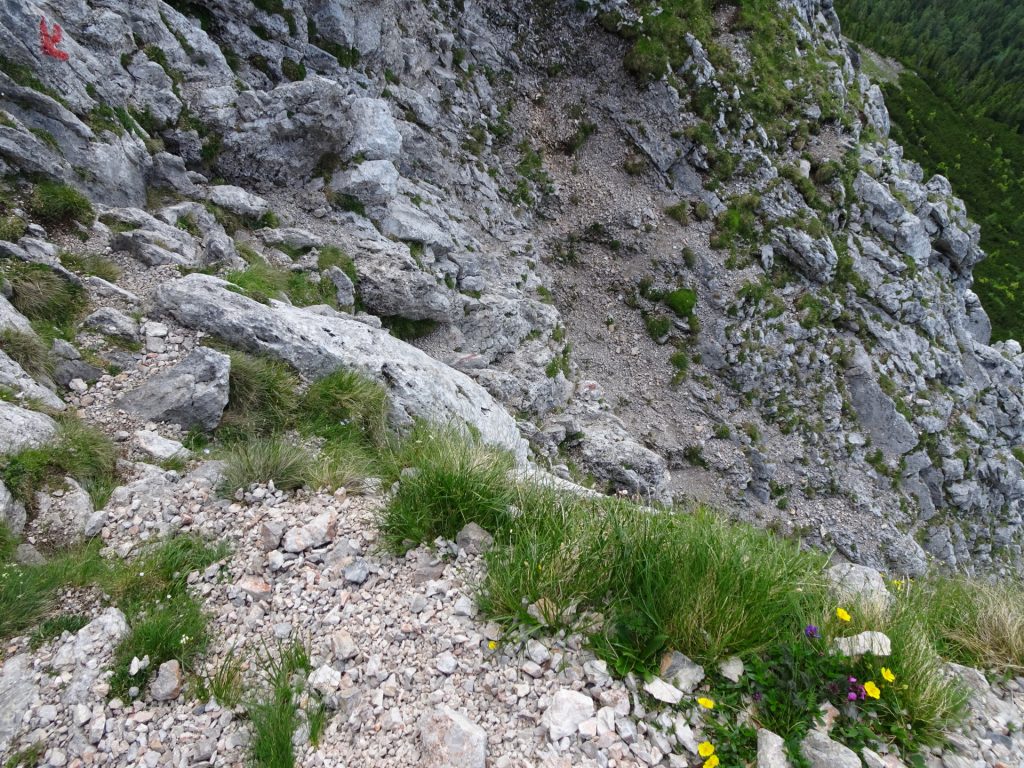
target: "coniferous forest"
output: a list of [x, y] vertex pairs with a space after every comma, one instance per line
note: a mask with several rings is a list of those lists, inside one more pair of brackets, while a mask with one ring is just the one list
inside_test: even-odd
[[855, 43], [898, 60], [907, 67], [896, 82], [882, 83], [893, 122], [893, 137], [905, 147], [908, 156], [922, 164], [928, 172], [945, 174], [967, 203], [972, 217], [982, 225], [982, 245], [990, 257], [975, 269], [975, 288], [992, 320], [994, 338], [1024, 338], [1024, 314], [1020, 310], [1024, 272], [1024, 76], [1024, 2], [1005, 0], [845, 0], [838, 4], [844, 31]]

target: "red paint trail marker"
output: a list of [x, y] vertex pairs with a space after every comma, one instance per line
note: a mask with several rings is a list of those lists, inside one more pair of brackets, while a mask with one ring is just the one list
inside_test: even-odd
[[62, 39], [63, 33], [62, 29], [59, 24], [54, 23], [52, 32], [49, 31], [45, 17], [40, 19], [40, 35], [42, 51], [46, 55], [61, 61], [67, 61], [69, 57], [68, 53], [57, 48]]

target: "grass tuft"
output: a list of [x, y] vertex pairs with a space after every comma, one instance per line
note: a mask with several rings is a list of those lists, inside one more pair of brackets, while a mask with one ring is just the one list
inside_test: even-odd
[[372, 445], [382, 445], [387, 438], [387, 419], [389, 407], [387, 393], [380, 384], [354, 371], [341, 369], [311, 384], [303, 397], [299, 410], [300, 430], [328, 439], [356, 439]]
[[83, 288], [69, 282], [44, 265], [7, 262], [0, 268], [0, 273], [10, 282], [13, 294], [11, 301], [14, 307], [31, 321], [45, 322], [57, 326], [64, 326], [74, 322], [83, 312], [87, 302]]
[[934, 575], [914, 582], [900, 583], [900, 593], [919, 619], [943, 656], [964, 665], [1016, 674], [1024, 669], [1024, 587], [1017, 583], [1004, 581], [990, 583], [963, 576]]
[[87, 226], [95, 221], [95, 212], [90, 202], [81, 192], [63, 183], [48, 181], [44, 181], [36, 186], [28, 203], [28, 208], [31, 213], [45, 223], [60, 226], [66, 226], [73, 222], [78, 222]]
[[89, 623], [89, 617], [82, 614], [60, 614], [60, 615], [46, 619], [38, 627], [31, 640], [31, 647], [36, 648], [48, 640], [61, 637], [64, 632], [75, 633]]
[[68, 269], [79, 274], [98, 277], [112, 283], [116, 282], [121, 274], [120, 268], [111, 260], [96, 254], [80, 254], [67, 251], [61, 251], [59, 257], [62, 265]]
[[287, 428], [293, 420], [298, 399], [296, 391], [299, 383], [298, 378], [285, 363], [268, 358], [250, 355], [230, 349], [229, 401], [221, 422], [220, 435], [227, 440], [255, 435], [267, 435]]
[[250, 759], [252, 764], [260, 768], [292, 768], [295, 760], [293, 744], [293, 735], [301, 722], [298, 700], [304, 687], [305, 677], [311, 669], [308, 653], [301, 642], [294, 640], [288, 644], [280, 646], [276, 657], [266, 648], [257, 661], [264, 672], [264, 691], [261, 698], [247, 706], [253, 736], [250, 745]]
[[[98, 542], [92, 542], [73, 552], [56, 555], [42, 565], [24, 566], [13, 563], [13, 547], [4, 547], [0, 557], [0, 639], [5, 639], [20, 633], [37, 625], [54, 606], [59, 590], [70, 587], [82, 587], [91, 583], [108, 568], [99, 554], [100, 546]], [[0, 537], [12, 544], [13, 540], [5, 526], [0, 525]]]
[[38, 448], [29, 448], [3, 459], [0, 468], [4, 482], [14, 496], [28, 505], [33, 505], [36, 493], [61, 482], [64, 477], [69, 475], [77, 480], [89, 494], [95, 507], [100, 508], [105, 504], [117, 482], [116, 465], [117, 451], [110, 439], [99, 430], [83, 423], [72, 416], [61, 416], [58, 420], [58, 430], [52, 441]]
[[49, 378], [53, 372], [53, 364], [46, 346], [37, 335], [17, 330], [13, 328], [8, 328], [0, 331], [0, 349], [16, 362], [31, 376], [37, 380]]
[[262, 261], [256, 261], [243, 270], [229, 272], [226, 276], [227, 280], [242, 289], [252, 298], [263, 303], [286, 296], [292, 304], [299, 307], [323, 304], [337, 308], [336, 288], [330, 280], [315, 281], [307, 273], [279, 268]]
[[244, 489], [254, 484], [265, 484], [272, 481], [277, 489], [288, 491], [303, 487], [309, 478], [314, 464], [314, 458], [309, 451], [280, 437], [264, 437], [236, 443], [227, 448], [226, 457], [227, 464], [223, 484], [223, 491], [229, 494], [238, 489]]
[[509, 506], [514, 498], [514, 489], [509, 475], [515, 463], [509, 454], [484, 445], [477, 438], [468, 438], [453, 427], [437, 429], [419, 423], [389, 458], [394, 470], [412, 468], [401, 480], [399, 490], [383, 513], [380, 521], [385, 545], [396, 553], [408, 549], [411, 543], [430, 541], [440, 535], [452, 540], [466, 523], [473, 521], [490, 531], [504, 531], [510, 519]]

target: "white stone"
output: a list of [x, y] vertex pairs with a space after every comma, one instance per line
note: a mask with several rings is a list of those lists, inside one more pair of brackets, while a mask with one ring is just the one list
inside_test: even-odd
[[835, 639], [834, 644], [836, 651], [845, 656], [859, 656], [867, 654], [883, 657], [891, 655], [891, 642], [889, 637], [882, 632], [872, 631], [866, 631], [850, 637], [843, 637]]
[[187, 459], [192, 455], [180, 442], [164, 437], [153, 431], [147, 430], [138, 430], [134, 435], [136, 444], [141, 450], [159, 461], [165, 461], [175, 458]]
[[677, 704], [682, 698], [683, 692], [658, 677], [654, 677], [649, 681], [644, 683], [643, 689], [650, 695], [658, 701], [669, 704]]
[[738, 683], [744, 673], [745, 669], [743, 662], [738, 656], [733, 656], [726, 659], [719, 664], [719, 671], [722, 676], [734, 683]]
[[575, 734], [582, 723], [594, 714], [594, 702], [589, 696], [573, 690], [561, 689], [554, 694], [549, 705], [542, 715], [541, 723], [548, 730], [548, 734], [551, 741], [556, 741]]

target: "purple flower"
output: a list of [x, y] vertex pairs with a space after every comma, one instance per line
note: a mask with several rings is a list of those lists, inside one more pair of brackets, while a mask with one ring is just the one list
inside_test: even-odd
[[820, 632], [818, 627], [814, 625], [807, 625], [804, 630], [805, 634], [808, 639], [820, 639]]
[[763, 699], [763, 694], [759, 691], [755, 691], [752, 697], [754, 702], [759, 702]]
[[847, 697], [849, 701], [853, 701], [857, 700], [858, 696], [856, 692], [855, 691], [852, 691], [848, 692]]

